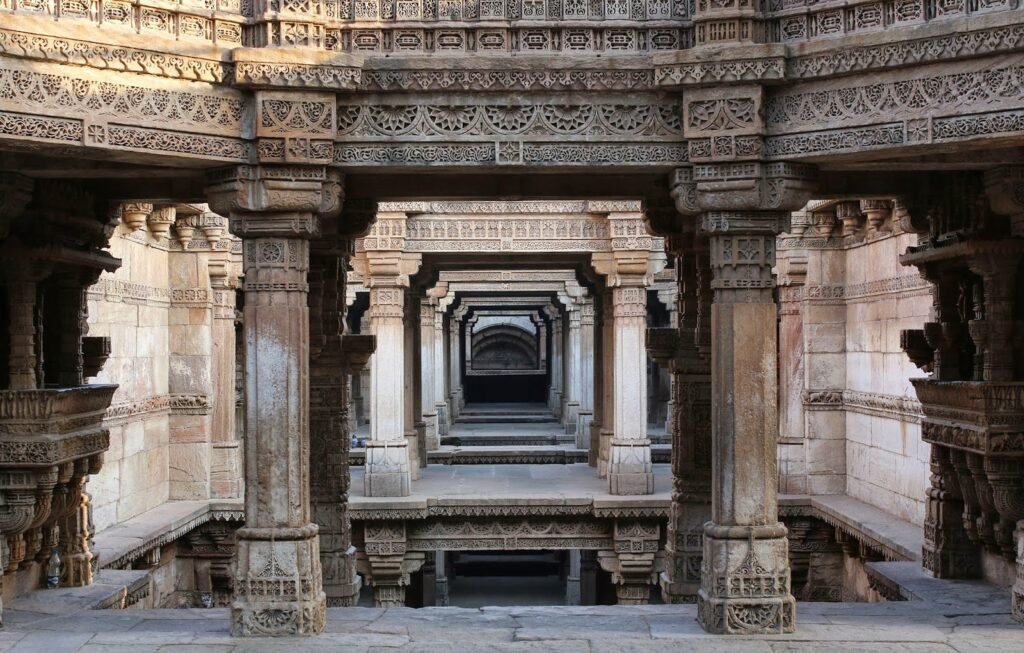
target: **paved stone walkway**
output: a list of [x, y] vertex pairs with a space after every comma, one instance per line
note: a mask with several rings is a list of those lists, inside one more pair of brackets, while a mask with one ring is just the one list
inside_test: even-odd
[[50, 615], [13, 610], [5, 612], [6, 630], [0, 632], [0, 651], [109, 653], [211, 653], [337, 651], [348, 653], [661, 653], [695, 651], [706, 653], [799, 653], [817, 651], [832, 653], [1021, 653], [1024, 649], [1024, 628], [1010, 620], [1005, 592], [968, 592], [959, 599], [939, 604], [927, 601], [868, 604], [802, 603], [798, 605], [798, 633], [782, 636], [738, 637], [709, 636], [695, 623], [695, 606], [461, 608], [391, 609], [357, 608], [329, 610], [327, 632], [316, 638], [234, 639], [227, 634], [227, 610], [109, 610]]

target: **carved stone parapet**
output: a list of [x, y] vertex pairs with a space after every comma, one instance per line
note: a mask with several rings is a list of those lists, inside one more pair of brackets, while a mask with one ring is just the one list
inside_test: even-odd
[[718, 634], [744, 634], [789, 633], [795, 630], [795, 600], [791, 594], [788, 546], [785, 527], [781, 524], [763, 526], [722, 528], [708, 523], [704, 536], [704, 571], [698, 598], [698, 620], [707, 632]]

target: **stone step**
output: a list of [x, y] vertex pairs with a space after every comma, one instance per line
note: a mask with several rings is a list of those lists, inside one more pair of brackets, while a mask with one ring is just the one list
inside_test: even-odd
[[512, 431], [504, 433], [476, 433], [468, 432], [452, 434], [441, 437], [441, 444], [458, 447], [487, 446], [516, 446], [569, 445], [575, 443], [575, 436], [556, 431], [548, 433], [525, 433]]
[[521, 424], [525, 423], [540, 424], [559, 424], [550, 413], [544, 414], [539, 413], [535, 414], [525, 413], [487, 413], [469, 414], [463, 413], [453, 421], [458, 424], [485, 424], [514, 423]]
[[[440, 450], [428, 452], [428, 464], [453, 465], [534, 464], [563, 464], [588, 463], [588, 451], [567, 446], [493, 446], [459, 447], [443, 446]], [[663, 445], [652, 445], [652, 460], [656, 463], [669, 463], [671, 459], [670, 447]], [[353, 449], [350, 455], [350, 465], [359, 467], [365, 463], [365, 449]]]

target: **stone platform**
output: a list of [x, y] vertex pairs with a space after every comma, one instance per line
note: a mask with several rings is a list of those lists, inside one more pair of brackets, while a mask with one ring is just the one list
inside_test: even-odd
[[1024, 629], [1010, 621], [1004, 594], [977, 583], [967, 590], [962, 583], [930, 600], [875, 604], [855, 603], [799, 603], [796, 633], [770, 636], [711, 636], [699, 627], [693, 605], [496, 608], [341, 608], [328, 610], [326, 633], [312, 638], [262, 639], [232, 638], [228, 632], [227, 609], [79, 611], [60, 616], [7, 611], [7, 629], [0, 632], [0, 651], [63, 653], [120, 653], [191, 652], [227, 653], [287, 651], [344, 651], [348, 653], [433, 653], [450, 650], [483, 653], [671, 653], [690, 651], [750, 653], [800, 653], [827, 650], [831, 653], [877, 652], [884, 653], [1018, 653], [1024, 649]]

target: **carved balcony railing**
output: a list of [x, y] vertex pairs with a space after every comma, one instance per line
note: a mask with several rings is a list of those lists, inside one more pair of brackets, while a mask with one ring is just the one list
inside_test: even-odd
[[234, 47], [242, 44], [246, 17], [252, 13], [252, 0], [14, 0], [0, 0], [0, 11], [48, 18], [59, 21], [83, 21], [108, 29], [123, 30], [146, 36], [164, 37], [179, 40], [196, 40]]
[[42, 563], [49, 557], [53, 548], [59, 547], [64, 561], [63, 584], [74, 586], [90, 584], [92, 574], [92, 555], [89, 550], [90, 532], [87, 495], [83, 490], [88, 475], [97, 473], [102, 465], [103, 453], [109, 446], [109, 433], [101, 424], [117, 385], [92, 385], [56, 389], [0, 391], [0, 492], [4, 504], [0, 511], [0, 531], [6, 539], [7, 556], [3, 573], [11, 573], [36, 561]]
[[1017, 3], [1013, 0], [827, 0], [767, 0], [766, 40], [770, 42], [803, 42], [851, 34], [862, 34], [918, 25], [937, 20], [1015, 9]]
[[689, 48], [692, 44], [692, 32], [689, 20], [690, 10], [685, 0], [326, 0], [327, 18], [326, 47], [331, 50], [366, 53], [414, 53], [434, 52], [448, 54], [464, 52], [495, 53], [548, 53], [552, 52], [628, 54]]

